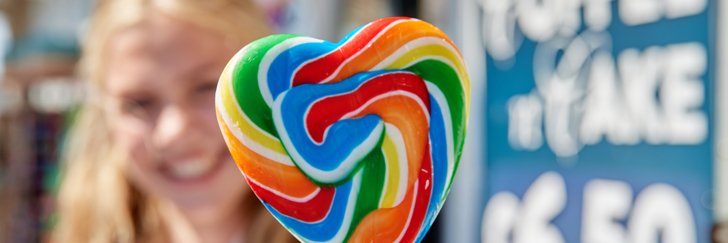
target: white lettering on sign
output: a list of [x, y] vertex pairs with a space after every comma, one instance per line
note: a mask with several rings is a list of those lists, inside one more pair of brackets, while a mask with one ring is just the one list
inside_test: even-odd
[[625, 228], [617, 223], [615, 223], [627, 218], [630, 209], [632, 197], [632, 191], [628, 183], [611, 180], [595, 179], [586, 184], [583, 195], [582, 228], [581, 242], [586, 243], [620, 243], [627, 242]]
[[[552, 172], [547, 172], [537, 178], [523, 196], [523, 201], [519, 202], [518, 198], [510, 192], [500, 192], [493, 196], [485, 209], [482, 226], [482, 242], [503, 243], [509, 242], [520, 243], [540, 242], [545, 243], [563, 243], [564, 239], [557, 227], [550, 223], [564, 208], [566, 203], [566, 189], [563, 178], [559, 174]], [[508, 239], [512, 235], [512, 242]]]
[[543, 111], [543, 107], [540, 100], [536, 95], [528, 95], [526, 96], [520, 96], [512, 98], [508, 104], [509, 118], [509, 127], [517, 127], [521, 129], [509, 129], [509, 141], [511, 145], [518, 149], [527, 150], [534, 150], [539, 148], [542, 146], [543, 136], [541, 130]]
[[697, 241], [693, 216], [689, 204], [680, 191], [670, 185], [664, 184], [654, 184], [643, 190], [635, 202], [632, 214], [629, 222], [630, 242], [657, 242], [660, 238], [662, 243], [693, 243]]
[[595, 144], [605, 135], [612, 144], [633, 144], [645, 139], [650, 144], [696, 144], [702, 142], [707, 135], [707, 118], [700, 108], [703, 104], [705, 88], [700, 78], [706, 71], [706, 52], [701, 45], [692, 43], [672, 45], [666, 48], [652, 47], [642, 53], [633, 49], [625, 50], [619, 58], [618, 71], [614, 66], [610, 57], [605, 54], [596, 56], [592, 66], [587, 97], [585, 98], [582, 124], [580, 129], [582, 141], [587, 144]]
[[[642, 142], [655, 145], [688, 145], [702, 143], [707, 138], [708, 127], [706, 114], [702, 109], [705, 98], [705, 88], [702, 78], [706, 74], [707, 54], [703, 46], [697, 43], [674, 44], [662, 47], [654, 46], [642, 51], [627, 49], [620, 54], [616, 62], [603, 47], [604, 39], [594, 34], [585, 34], [568, 43], [561, 41], [549, 41], [538, 47], [534, 56], [534, 73], [537, 92], [512, 97], [508, 105], [509, 121], [509, 142], [515, 149], [534, 150], [540, 148], [542, 136], [539, 130], [544, 129], [546, 142], [556, 155], [563, 157], [575, 155], [583, 146], [596, 144], [604, 140], [617, 145], [630, 145]], [[557, 53], [564, 53], [557, 61]]]
[[617, 1], [617, 6], [616, 10], [621, 21], [628, 25], [637, 25], [653, 23], [663, 19], [673, 19], [691, 16], [702, 13], [707, 7], [707, 0], [480, 0], [480, 5], [484, 13], [482, 28], [484, 46], [489, 54], [496, 60], [507, 60], [513, 57], [518, 50], [524, 37], [537, 42], [543, 42], [558, 36], [569, 38], [577, 35], [583, 21], [589, 31], [598, 32], [604, 31], [612, 22], [612, 2]]
[[635, 25], [652, 23], [658, 21], [663, 18], [671, 19], [694, 15], [700, 13], [706, 8], [707, 0], [629, 0], [619, 0], [618, 4], [619, 8], [619, 15], [621, 20], [628, 25]]
[[616, 145], [632, 145], [640, 143], [655, 145], [695, 145], [705, 141], [708, 131], [707, 118], [704, 111], [705, 87], [703, 78], [707, 71], [707, 55], [705, 47], [698, 42], [680, 43], [636, 49], [626, 49], [613, 56], [611, 35], [605, 31], [612, 23], [612, 11], [617, 11], [620, 20], [627, 25], [649, 24], [664, 19], [672, 19], [693, 16], [704, 12], [707, 7], [707, 0], [481, 0], [480, 5], [484, 11], [483, 38], [486, 51], [496, 62], [497, 66], [512, 65], [514, 57], [525, 39], [536, 42], [533, 65], [535, 90], [527, 94], [511, 97], [508, 103], [508, 137], [510, 146], [519, 150], [537, 150], [545, 144], [559, 157], [569, 157], [577, 154], [584, 146], [593, 145], [604, 141]]
[[[583, 195], [581, 243], [619, 243], [623, 242], [642, 243], [693, 243], [697, 241], [694, 219], [689, 205], [684, 195], [671, 185], [660, 183], [648, 185], [633, 199], [633, 192], [628, 183], [616, 180], [594, 179], [585, 183]], [[487, 243], [521, 243], [534, 242], [557, 243], [564, 242], [564, 238], [560, 230], [552, 221], [562, 213], [566, 204], [567, 196], [566, 185], [562, 176], [554, 172], [546, 172], [537, 178], [526, 191], [521, 201], [512, 192], [500, 192], [493, 195], [487, 204], [482, 219], [481, 240]]]

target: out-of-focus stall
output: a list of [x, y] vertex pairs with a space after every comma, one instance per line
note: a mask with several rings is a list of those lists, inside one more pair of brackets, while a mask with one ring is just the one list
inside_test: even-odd
[[42, 242], [53, 221], [53, 193], [58, 183], [58, 151], [61, 146], [61, 136], [71, 117], [72, 109], [83, 93], [74, 75], [75, 63], [78, 56], [78, 41], [83, 20], [88, 16], [92, 2], [88, 0], [0, 1], [0, 54], [3, 58], [0, 73], [0, 145], [0, 236], [1, 242]]
[[533, 1], [529, 0], [457, 0], [458, 12], [450, 18], [473, 75], [473, 103], [465, 155], [444, 215], [445, 240], [455, 242], [726, 242], [725, 230], [714, 224], [728, 219], [726, 192], [726, 91], [724, 65], [725, 36], [724, 3], [710, 0], [644, 0]]

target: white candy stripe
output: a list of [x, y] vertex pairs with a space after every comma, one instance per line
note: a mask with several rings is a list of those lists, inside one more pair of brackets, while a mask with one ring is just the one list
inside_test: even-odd
[[[271, 63], [279, 56], [279, 54], [289, 49], [302, 44], [311, 43], [320, 43], [324, 41], [313, 38], [307, 37], [295, 37], [286, 40], [277, 44], [268, 51], [263, 58], [260, 63], [259, 68], [257, 75], [259, 87], [262, 96], [268, 107], [272, 107], [273, 102], [273, 98], [270, 90], [268, 84], [268, 80], [267, 78]], [[292, 73], [295, 75], [296, 72]]]
[[[223, 104], [222, 95], [216, 95], [216, 103], [220, 104], [218, 110], [219, 113], [223, 120], [237, 140], [241, 142], [245, 146], [261, 155], [273, 161], [290, 166], [295, 166], [288, 155], [271, 150], [261, 145], [253, 139], [248, 137], [237, 128], [236, 124], [229, 115]], [[259, 128], [250, 119], [240, 108], [239, 104], [235, 97], [232, 82], [222, 79], [221, 84], [225, 86], [222, 88], [227, 88], [231, 94], [230, 96], [233, 100], [227, 102], [232, 102], [243, 119], [262, 134], [274, 140], [278, 140], [278, 139]], [[230, 73], [222, 75], [231, 75]], [[232, 80], [231, 78], [226, 80]]]
[[[421, 37], [410, 41], [403, 45], [409, 48], [400, 48], [398, 49], [372, 68], [369, 70], [380, 70], [389, 69], [388, 67], [394, 62], [414, 49], [424, 46], [431, 45], [437, 45], [443, 47], [447, 49], [452, 53], [457, 53], [456, 48], [446, 41], [440, 38], [436, 37], [427, 36], [425, 37]], [[433, 56], [432, 54], [427, 56]]]
[[[438, 105], [442, 114], [444, 123], [446, 143], [447, 157], [447, 168], [446, 181], [444, 185], [446, 189], [454, 176], [455, 163], [453, 135], [452, 121], [451, 112], [449, 108], [448, 104], [443, 92], [439, 89], [437, 85], [429, 81], [425, 81], [429, 92], [436, 102], [431, 102], [431, 105]], [[443, 199], [446, 195], [444, 190], [442, 195]]]
[[[402, 20], [397, 20], [389, 24], [384, 28], [377, 33], [373, 38], [368, 41], [364, 48], [362, 48], [352, 55], [348, 57], [337, 67], [337, 69], [324, 79], [318, 83], [327, 83], [329, 82], [340, 73], [341, 69], [358, 56], [365, 51], [373, 47], [372, 43], [379, 39], [383, 34], [387, 33], [389, 29], [396, 25], [405, 22], [418, 21], [414, 19], [400, 19]], [[319, 60], [326, 55], [321, 56], [310, 60], [297, 67], [296, 71], [293, 76], [295, 76], [300, 69], [302, 67], [311, 62]], [[354, 35], [350, 40], [357, 38]]]
[[379, 123], [372, 132], [362, 143], [355, 147], [351, 153], [334, 169], [330, 171], [321, 170], [315, 167], [305, 160], [293, 143], [283, 123], [281, 111], [281, 104], [288, 92], [284, 92], [274, 101], [273, 116], [273, 121], [279, 132], [280, 138], [291, 158], [298, 163], [296, 164], [304, 173], [322, 183], [333, 183], [337, 182], [351, 172], [359, 161], [367, 155], [369, 151], [374, 148], [379, 140], [379, 135], [383, 129], [383, 123]]
[[412, 200], [406, 223], [402, 230], [401, 230], [400, 234], [395, 241], [396, 242], [401, 242], [403, 237], [407, 230], [406, 230], [409, 226], [411, 223], [411, 221], [415, 206], [417, 201], [417, 197], [419, 192], [419, 188], [418, 183], [419, 185], [419, 179], [417, 179], [413, 185], [414, 194]]
[[[359, 91], [363, 85], [368, 84], [369, 81], [361, 83], [355, 88], [350, 91], [341, 93], [333, 94], [326, 96], [320, 97], [313, 101], [310, 106], [307, 107], [304, 113], [304, 122], [306, 121], [314, 104], [321, 102], [327, 98], [339, 96], [343, 96], [355, 93]], [[332, 126], [328, 126], [324, 131], [323, 138], [321, 142], [314, 140], [308, 128], [308, 126], [304, 126], [305, 133], [308, 135], [308, 139], [317, 145], [321, 145], [325, 139], [328, 135], [329, 129]], [[372, 80], [384, 76], [395, 74], [412, 74], [411, 72], [399, 71], [392, 71], [394, 72], [389, 72], [370, 77], [368, 80]], [[368, 102], [364, 105], [359, 108], [362, 109], [371, 104]], [[343, 116], [336, 121], [339, 121], [345, 118], [347, 116]]]
[[277, 196], [290, 201], [300, 203], [304, 203], [309, 201], [319, 194], [321, 190], [320, 186], [319, 188], [304, 197], [298, 198], [299, 197], [294, 197], [269, 187], [246, 175], [246, 178], [258, 186], [276, 195]]
[[[399, 169], [398, 181], [395, 199], [391, 205], [383, 205], [384, 195], [391, 193], [391, 192], [385, 190], [387, 189], [390, 181], [388, 180], [390, 171], [388, 166], [386, 166], [385, 173], [385, 182], [383, 186], [383, 191], [380, 197], [379, 208], [388, 207], [392, 207], [401, 204], [407, 191], [407, 186], [409, 166], [406, 154], [406, 149], [403, 137], [399, 129], [395, 126], [385, 122], [385, 130], [386, 134], [392, 141], [396, 149], [397, 158], [397, 162]], [[389, 165], [390, 161], [386, 161], [386, 155], [385, 157], [385, 164]]]
[[338, 44], [337, 43], [337, 48], [335, 48], [328, 52], [322, 54], [316, 57], [310, 59], [297, 66], [292, 73], [291, 77], [286, 81], [290, 84], [294, 83], [293, 82], [293, 79], [300, 70], [303, 67], [310, 63], [320, 59], [331, 54], [335, 52], [338, 52], [340, 47], [348, 44], [356, 39], [355, 37], [363, 30], [369, 27], [372, 23], [370, 22], [361, 28], [357, 30], [354, 34], [350, 35], [352, 37], [348, 39], [344, 43]]
[[[363, 170], [361, 170], [357, 173], [356, 173], [352, 179], [352, 185], [347, 202], [345, 213], [342, 225], [338, 230], [336, 234], [330, 240], [321, 242], [343, 242], [349, 231], [351, 225], [356, 204], [358, 200], [357, 195], [361, 187]], [[309, 239], [306, 240], [313, 242], [318, 242], [320, 241], [312, 241]]]
[[355, 116], [360, 113], [369, 106], [373, 103], [386, 98], [396, 96], [403, 96], [412, 100], [416, 101], [418, 105], [423, 112], [426, 118], [428, 125], [430, 120], [429, 117], [429, 111], [423, 101], [417, 95], [407, 91], [401, 90], [397, 90], [385, 93], [376, 96], [368, 100], [366, 103], [355, 110], [347, 113], [343, 115], [341, 119], [349, 119]]
[[[435, 60], [440, 61], [451, 67], [455, 72], [457, 76], [461, 86], [465, 90], [466, 88], [465, 83], [469, 81], [467, 74], [466, 66], [463, 64], [459, 66], [455, 65], [450, 59], [443, 56], [437, 55], [424, 55], [412, 60], [405, 64], [401, 66], [394, 66], [393, 63], [406, 54], [410, 51], [416, 48], [415, 47], [404, 49], [397, 50], [397, 52], [402, 52], [395, 55], [391, 55], [386, 59], [371, 70], [403, 69], [405, 69], [425, 60]], [[422, 42], [414, 44], [420, 45], [424, 45], [431, 44], [429, 39], [434, 39], [431, 37], [427, 37], [414, 40], [409, 43], [418, 42]], [[440, 45], [446, 47], [451, 50], [456, 50], [450, 45]]]

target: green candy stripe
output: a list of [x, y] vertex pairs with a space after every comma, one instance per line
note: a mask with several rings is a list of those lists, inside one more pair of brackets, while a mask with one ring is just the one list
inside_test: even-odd
[[249, 117], [253, 123], [264, 131], [278, 138], [278, 135], [273, 123], [271, 109], [264, 100], [260, 92], [258, 76], [260, 63], [267, 53], [275, 46], [288, 39], [297, 37], [296, 35], [284, 34], [273, 35], [254, 41], [241, 51], [244, 53], [240, 60], [247, 60], [236, 63], [233, 72], [233, 90], [238, 103], [245, 115]]

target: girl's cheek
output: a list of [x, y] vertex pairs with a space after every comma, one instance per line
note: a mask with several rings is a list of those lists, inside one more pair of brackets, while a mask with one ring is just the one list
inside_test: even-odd
[[208, 121], [213, 120], [215, 124], [217, 124], [215, 111], [214, 93], [208, 98], [203, 100], [198, 104], [196, 109], [197, 109], [199, 114], [204, 115], [203, 117]]
[[204, 100], [195, 106], [196, 114], [196, 118], [201, 120], [197, 124], [204, 127], [197, 127], [202, 131], [206, 131], [205, 134], [209, 135], [210, 138], [218, 138], [222, 139], [220, 128], [218, 124], [216, 114], [214, 101]]
[[132, 161], [146, 161], [150, 160], [149, 145], [149, 133], [144, 131], [146, 129], [141, 129], [132, 122], [125, 122], [120, 118], [115, 125], [113, 131], [113, 135], [122, 152], [128, 156]]

